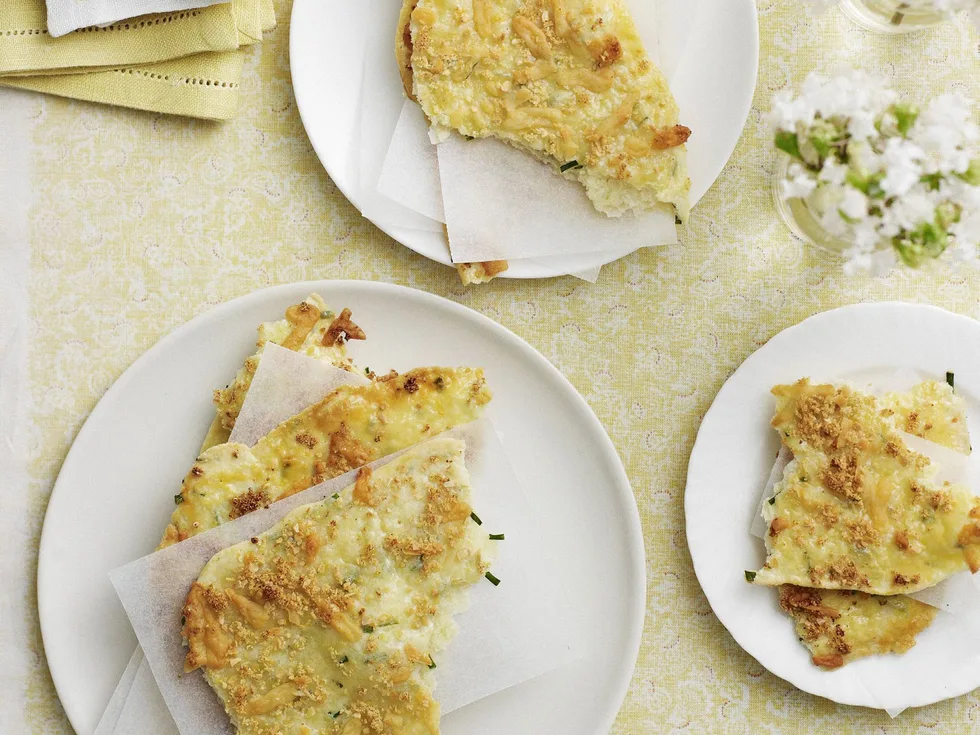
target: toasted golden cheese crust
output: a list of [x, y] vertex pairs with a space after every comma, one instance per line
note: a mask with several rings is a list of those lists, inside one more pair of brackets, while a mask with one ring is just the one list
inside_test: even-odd
[[346, 340], [351, 339], [366, 339], [363, 330], [351, 321], [351, 311], [345, 308], [339, 316], [327, 308], [322, 298], [312, 293], [308, 298], [286, 310], [284, 319], [261, 324], [258, 329], [257, 352], [245, 360], [231, 384], [214, 392], [216, 416], [203, 443], [201, 451], [228, 441], [259, 363], [261, 354], [266, 344], [270, 342], [329, 363], [346, 370], [353, 370], [353, 364], [346, 352]]
[[933, 585], [959, 571], [980, 568], [980, 504], [965, 486], [934, 483], [929, 459], [909, 449], [894, 428], [889, 410], [872, 397], [846, 387], [812, 385], [805, 379], [795, 384], [773, 388], [778, 407], [772, 423], [794, 456], [763, 512], [770, 528], [766, 538], [768, 556], [765, 566], [755, 575], [754, 582], [767, 585], [790, 584], [828, 589], [851, 589], [877, 594], [896, 594], [916, 591]]
[[504, 260], [497, 260], [495, 261], [489, 261], [473, 263], [461, 263], [455, 264], [463, 285], [480, 284], [488, 282], [501, 273], [507, 270], [509, 266], [508, 261]]
[[937, 612], [935, 608], [905, 595], [883, 596], [845, 590], [822, 590], [782, 584], [779, 588], [779, 605], [794, 619], [798, 636], [811, 653], [814, 664], [828, 669], [837, 668], [858, 658], [870, 655], [886, 653], [903, 653], [915, 646], [915, 637], [931, 623]]
[[165, 547], [263, 506], [478, 418], [491, 398], [481, 369], [444, 367], [419, 368], [400, 375], [393, 373], [364, 386], [340, 386], [318, 403], [279, 425], [251, 448], [236, 443], [215, 446], [201, 454], [183, 481], [178, 503], [159, 548]]
[[[653, 209], [661, 203], [670, 204], [681, 220], [687, 219], [689, 187], [684, 144], [691, 130], [679, 124], [679, 111], [662, 73], [649, 61], [624, 0], [421, 0], [410, 12], [410, 35], [401, 29], [396, 38], [396, 54], [404, 82], [411, 82], [413, 94], [434, 127], [473, 137], [497, 137], [537, 156], [567, 177], [581, 182], [596, 208], [610, 216]], [[401, 22], [413, 1], [405, 0]]]
[[464, 462], [464, 443], [454, 439], [436, 438], [412, 449], [375, 472], [362, 468], [356, 483], [332, 499], [298, 508], [267, 532], [216, 554], [202, 571], [186, 599], [182, 632], [189, 646], [184, 667], [189, 671], [200, 667], [240, 733], [254, 735], [438, 735], [440, 707], [432, 695], [432, 668], [456, 632], [452, 615], [464, 605], [466, 589], [489, 570], [494, 544], [471, 518], [471, 490]]

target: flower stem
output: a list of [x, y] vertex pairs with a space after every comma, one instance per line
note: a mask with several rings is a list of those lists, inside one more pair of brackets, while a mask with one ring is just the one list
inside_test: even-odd
[[896, 25], [900, 25], [903, 21], [905, 17], [904, 11], [909, 9], [910, 5], [909, 3], [903, 2], [898, 7], [890, 20], [891, 24]]

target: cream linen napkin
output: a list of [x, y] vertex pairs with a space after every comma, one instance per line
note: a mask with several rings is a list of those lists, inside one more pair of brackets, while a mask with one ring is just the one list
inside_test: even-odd
[[45, 0], [47, 8], [47, 27], [51, 36], [58, 37], [83, 28], [113, 24], [120, 21], [150, 14], [165, 13], [177, 13], [228, 2], [228, 0]]

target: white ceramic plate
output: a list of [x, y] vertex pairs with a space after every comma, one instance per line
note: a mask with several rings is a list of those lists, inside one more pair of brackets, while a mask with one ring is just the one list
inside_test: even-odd
[[[693, 208], [718, 177], [738, 142], [750, 109], [756, 82], [759, 51], [757, 13], [753, 0], [658, 0], [672, 11], [665, 14], [690, 40], [676, 55], [676, 72], [670, 82], [685, 124], [695, 132], [688, 143], [688, 165], [692, 184], [690, 199]], [[373, 32], [392, 37], [392, 65], [394, 66], [394, 27], [379, 27], [376, 19], [362, 20], [363, 15], [350, 11], [350, 0], [295, 0], [291, 17], [290, 60], [293, 85], [299, 111], [313, 147], [332, 180], [355, 206], [361, 209], [355, 152], [365, 37]], [[516, 278], [541, 278], [567, 270], [582, 271], [609, 263], [632, 252], [627, 250], [549, 261], [549, 266], [517, 261], [501, 277]], [[447, 265], [452, 264], [444, 234], [373, 221], [388, 235], [425, 257]], [[400, 102], [404, 92], [396, 82], [390, 91]], [[672, 54], [668, 34], [661, 53]]]
[[253, 347], [259, 322], [280, 318], [286, 307], [316, 290], [335, 308], [350, 307], [370, 339], [350, 345], [357, 363], [382, 371], [428, 365], [484, 366], [494, 397], [488, 411], [531, 501], [543, 506], [542, 547], [551, 542], [561, 562], [567, 597], [580, 607], [590, 635], [583, 660], [459, 710], [443, 719], [446, 734], [557, 733], [592, 735], [609, 729], [628, 686], [638, 651], [645, 603], [644, 553], [638, 515], [630, 485], [612, 443], [586, 402], [547, 360], [508, 330], [470, 309], [426, 293], [392, 285], [352, 281], [298, 283], [259, 291], [219, 306], [171, 333], [135, 362], [106, 393], [80, 431], [64, 463], [49, 504], [41, 541], [38, 580], [39, 614], [49, 666], [64, 707], [78, 735], [91, 735], [137, 641], [108, 580], [107, 572], [152, 551], [173, 509], [173, 498], [213, 416], [210, 392], [228, 382]]
[[884, 369], [909, 368], [943, 381], [946, 370], [955, 372], [956, 391], [966, 399], [971, 435], [980, 432], [980, 322], [930, 306], [896, 303], [854, 305], [818, 314], [780, 333], [749, 357], [724, 385], [702, 422], [690, 461], [685, 501], [688, 541], [697, 577], [716, 615], [740, 645], [770, 671], [803, 690], [841, 703], [893, 710], [925, 705], [968, 692], [980, 685], [980, 659], [960, 661], [961, 669], [950, 675], [951, 663], [965, 655], [962, 623], [942, 612], [907, 654], [867, 657], [834, 671], [825, 671], [811, 664], [807, 650], [797, 641], [791, 620], [779, 610], [775, 591], [746, 584], [743, 570], [757, 570], [765, 560], [764, 544], [748, 530], [780, 444], [769, 424], [775, 406], [769, 389], [776, 384], [794, 382], [802, 377], [829, 382]]

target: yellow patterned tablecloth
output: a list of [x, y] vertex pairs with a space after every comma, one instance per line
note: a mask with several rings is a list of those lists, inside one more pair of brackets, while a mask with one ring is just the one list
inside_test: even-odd
[[580, 389], [612, 436], [633, 483], [644, 527], [649, 592], [646, 623], [638, 665], [614, 732], [954, 733], [980, 728], [980, 692], [900, 715], [894, 722], [881, 712], [844, 707], [800, 692], [770, 674], [739, 648], [714, 617], [696, 581], [686, 546], [682, 505], [687, 461], [700, 420], [724, 380], [748, 355], [779, 331], [818, 311], [853, 302], [892, 299], [928, 302], [980, 318], [980, 277], [965, 272], [897, 273], [883, 280], [847, 279], [835, 258], [801, 246], [777, 219], [768, 189], [775, 158], [763, 118], [774, 89], [800, 83], [808, 71], [852, 64], [877, 72], [917, 98], [955, 87], [980, 100], [980, 51], [977, 34], [964, 21], [896, 39], [860, 31], [836, 10], [814, 17], [802, 0], [758, 0], [761, 46], [759, 86], [745, 132], [730, 163], [680, 233], [684, 246], [636, 253], [604, 269], [595, 286], [570, 278], [531, 282], [497, 281], [488, 287], [462, 288], [454, 271], [414, 255], [365, 222], [324, 173], [302, 129], [289, 81], [288, 44], [290, 0], [276, 2], [280, 26], [246, 61], [239, 118], [220, 125], [19, 93], [29, 108], [32, 144], [25, 155], [32, 174], [27, 292], [28, 299], [26, 436], [29, 567], [26, 588], [2, 592], [24, 596], [30, 671], [17, 693], [27, 733], [70, 733], [45, 665], [31, 583], [45, 502], [72, 439], [99, 398], [126, 367], [164, 334], [215, 304], [271, 284], [318, 278], [378, 279], [425, 289], [473, 307], [515, 331], [548, 357]]

